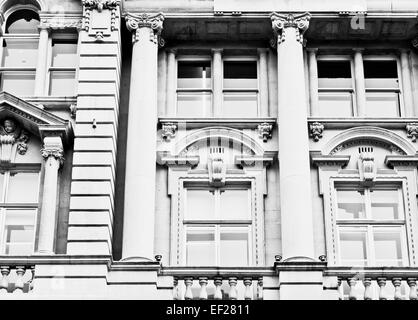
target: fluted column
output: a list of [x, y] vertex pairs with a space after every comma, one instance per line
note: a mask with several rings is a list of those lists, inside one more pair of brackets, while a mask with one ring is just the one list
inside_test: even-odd
[[154, 225], [155, 203], [156, 155], [157, 101], [157, 74], [158, 46], [163, 25], [164, 17], [162, 13], [136, 15], [127, 13], [127, 27], [133, 34], [133, 44], [130, 91], [127, 138], [125, 191], [122, 260], [152, 260], [154, 252]]
[[405, 116], [409, 117], [413, 117], [414, 115], [413, 97], [412, 90], [412, 82], [410, 66], [410, 55], [409, 50], [401, 50], [400, 59], [401, 64], [402, 80], [402, 88], [404, 100], [405, 112]]
[[311, 116], [318, 116], [319, 112], [318, 111], [318, 100], [319, 102], [318, 93], [318, 76], [317, 57], [317, 53], [318, 49], [314, 48], [310, 48], [308, 51], [309, 78], [309, 84], [310, 100], [309, 98], [310, 104], [310, 108]]
[[258, 48], [259, 62], [259, 93], [260, 109], [260, 113], [261, 117], [269, 117], [268, 110], [269, 97], [268, 84], [268, 74], [267, 53], [267, 49], [263, 48]]
[[169, 49], [167, 52], [167, 84], [166, 89], [167, 87], [166, 110], [166, 115], [164, 116], [170, 117], [174, 117], [176, 113], [176, 89], [177, 85], [176, 72], [176, 49]]
[[306, 13], [298, 15], [284, 15], [273, 13], [271, 17], [273, 29], [277, 36], [278, 86], [278, 110], [280, 185], [281, 224], [282, 228], [282, 254], [285, 259], [299, 259], [310, 260], [314, 257], [313, 238], [312, 208], [311, 199], [312, 195], [311, 190], [309, 147], [305, 82], [303, 51], [303, 34], [309, 26], [310, 14]]
[[365, 84], [364, 69], [362, 53], [363, 49], [355, 49], [354, 56], [354, 65], [355, 89], [355, 93], [357, 108], [357, 115], [360, 117], [366, 117], [366, 93]]
[[46, 91], [45, 84], [46, 86], [46, 77], [48, 72], [47, 67], [48, 48], [49, 38], [49, 26], [41, 24], [40, 29], [38, 49], [38, 56], [35, 80], [35, 89], [34, 96], [44, 96]]
[[58, 197], [58, 171], [64, 160], [63, 153], [63, 145], [60, 137], [53, 136], [51, 137], [48, 136], [44, 138], [44, 148], [40, 151], [45, 160], [44, 171], [44, 177], [42, 203], [39, 234], [39, 239], [37, 252], [41, 254], [53, 254], [54, 252], [55, 233], [57, 220], [56, 217], [57, 213], [56, 212]]

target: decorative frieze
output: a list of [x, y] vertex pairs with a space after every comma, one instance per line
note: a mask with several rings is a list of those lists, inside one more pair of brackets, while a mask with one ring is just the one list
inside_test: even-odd
[[153, 14], [144, 13], [140, 14], [134, 14], [128, 13], [126, 16], [126, 24], [129, 31], [133, 32], [133, 42], [136, 42], [140, 40], [139, 33], [139, 28], [149, 28], [150, 32], [150, 36], [149, 40], [155, 43], [160, 45], [164, 45], [164, 40], [160, 37], [163, 27], [164, 15], [160, 12], [161, 13]]
[[277, 38], [277, 43], [280, 44], [286, 40], [286, 28], [296, 28], [296, 40], [302, 44], [304, 44], [304, 40], [303, 35], [309, 27], [309, 21], [311, 16], [308, 12], [301, 14], [296, 15], [292, 14], [281, 14], [274, 12], [270, 15], [271, 18], [273, 30]]
[[418, 136], [418, 123], [410, 123], [406, 125], [407, 137], [410, 138], [411, 138], [412, 142], [416, 142], [416, 140]]
[[310, 137], [312, 137], [315, 142], [317, 142], [323, 137], [324, 125], [318, 122], [314, 122], [309, 125], [309, 131]]
[[262, 142], [266, 142], [272, 137], [272, 133], [273, 125], [265, 122], [258, 125], [257, 129], [259, 137], [264, 141]]
[[161, 135], [164, 141], [170, 142], [172, 138], [174, 138], [176, 135], [177, 125], [173, 123], [166, 123], [162, 125], [162, 128]]
[[29, 133], [25, 130], [21, 128], [15, 120], [11, 119], [4, 119], [0, 128], [0, 135], [1, 155], [0, 159], [1, 163], [10, 163], [13, 157], [13, 147], [16, 143], [16, 149], [19, 154], [22, 155], [26, 154], [28, 148], [27, 143], [29, 139]]
[[82, 21], [83, 20], [78, 17], [69, 17], [56, 15], [52, 16], [47, 15], [49, 16], [42, 17], [41, 15], [41, 21], [39, 27], [41, 29], [55, 30], [68, 29], [75, 29], [79, 30], [82, 26]]

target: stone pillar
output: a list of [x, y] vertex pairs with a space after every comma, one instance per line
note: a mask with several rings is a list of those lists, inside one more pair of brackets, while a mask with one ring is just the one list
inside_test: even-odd
[[213, 79], [213, 117], [222, 117], [223, 93], [223, 72], [222, 53], [223, 49], [212, 49], [213, 55], [212, 69]]
[[277, 36], [278, 86], [278, 111], [280, 183], [280, 194], [282, 237], [282, 256], [288, 260], [306, 260], [311, 261], [314, 255], [311, 191], [309, 144], [304, 67], [303, 50], [303, 34], [309, 26], [310, 14], [306, 13], [298, 15], [285, 15], [273, 13], [271, 18], [274, 31]]
[[166, 110], [166, 117], [174, 117], [176, 114], [176, 90], [177, 86], [176, 71], [176, 49], [169, 49], [167, 52], [167, 87]]
[[405, 112], [405, 117], [414, 117], [414, 109], [412, 89], [412, 82], [410, 66], [410, 54], [409, 50], [401, 50], [400, 59], [401, 64], [402, 80], [402, 89], [404, 102]]
[[48, 69], [47, 62], [48, 55], [49, 33], [49, 26], [41, 24], [40, 29], [39, 41], [38, 48], [38, 58], [36, 71], [35, 82], [35, 89], [34, 96], [45, 96], [46, 88], [45, 89], [46, 83], [46, 77], [48, 73]]
[[133, 34], [133, 45], [128, 122], [126, 161], [124, 216], [122, 260], [153, 260], [154, 250], [154, 231], [156, 163], [157, 101], [157, 64], [158, 46], [163, 25], [164, 17], [162, 13], [154, 14], [145, 13], [141, 15], [126, 14], [127, 27]]
[[354, 56], [354, 63], [355, 93], [357, 108], [357, 115], [360, 117], [366, 117], [366, 92], [365, 85], [364, 68], [362, 54], [362, 49], [355, 49]]
[[40, 151], [45, 161], [44, 177], [41, 216], [40, 220], [38, 248], [37, 251], [40, 254], [54, 254], [54, 248], [56, 224], [56, 212], [58, 196], [58, 171], [64, 160], [63, 155], [63, 147], [61, 138], [56, 136], [50, 137], [48, 136], [44, 138], [44, 148]]
[[318, 104], [319, 99], [318, 96], [318, 75], [317, 58], [316, 56], [318, 49], [314, 48], [310, 48], [308, 51], [309, 76], [309, 84], [310, 100], [309, 98], [310, 104], [310, 108], [311, 116], [317, 116], [319, 115]]
[[268, 83], [269, 85], [268, 76], [267, 53], [267, 49], [263, 48], [258, 49], [259, 59], [259, 93], [260, 109], [260, 113], [261, 117], [269, 117], [268, 108], [269, 98]]

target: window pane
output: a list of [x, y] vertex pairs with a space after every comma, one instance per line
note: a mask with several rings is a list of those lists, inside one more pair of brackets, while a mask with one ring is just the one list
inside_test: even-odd
[[224, 78], [227, 79], [257, 79], [257, 62], [255, 61], [227, 61], [225, 62], [224, 63]]
[[235, 231], [230, 230], [222, 230], [220, 237], [221, 242], [220, 245], [220, 264], [223, 266], [249, 266], [248, 247], [248, 231], [239, 230]]
[[249, 219], [250, 217], [249, 196], [249, 190], [232, 190], [226, 189], [228, 190], [221, 191], [220, 202], [220, 214], [222, 219]]
[[213, 219], [215, 215], [215, 199], [214, 192], [210, 192], [210, 190], [199, 190], [187, 189], [187, 219]]
[[397, 69], [397, 62], [394, 60], [379, 61], [375, 60], [365, 60], [363, 61], [364, 69], [364, 76], [369, 79], [372, 78], [398, 78]]
[[396, 92], [366, 92], [366, 116], [385, 117], [399, 117], [399, 94]]
[[187, 265], [199, 266], [208, 266], [216, 264], [216, 259], [215, 236], [214, 231], [208, 230], [188, 230], [186, 238], [186, 255]]
[[9, 184], [7, 194], [7, 202], [18, 203], [36, 203], [38, 200], [38, 194], [39, 180], [38, 173], [34, 172], [17, 172], [19, 173], [11, 172], [10, 177]]
[[6, 247], [5, 254], [19, 255], [23, 255], [32, 254], [33, 250], [34, 230], [36, 211], [34, 210], [7, 210], [6, 216], [5, 227], [5, 243]]
[[365, 212], [364, 193], [363, 191], [347, 190], [337, 190], [338, 214], [338, 219], [365, 219]]
[[403, 213], [400, 209], [402, 210], [399, 201], [399, 190], [376, 190], [370, 192], [371, 197], [372, 215], [373, 219], [400, 219], [403, 217]]
[[3, 45], [3, 50], [2, 67], [9, 67], [36, 68], [38, 53], [38, 39], [5, 39]]
[[349, 92], [319, 92], [319, 101], [318, 105], [319, 109], [319, 115], [326, 117], [352, 117], [352, 94]]
[[330, 61], [320, 60], [317, 62], [318, 68], [318, 78], [351, 78], [351, 66], [350, 61]]
[[177, 116], [182, 117], [204, 117], [209, 115], [211, 107], [211, 93], [178, 93], [177, 100]]
[[390, 231], [378, 230], [378, 228], [375, 228], [374, 237], [374, 242], [376, 262], [377, 266], [403, 266], [402, 246], [401, 239], [400, 229], [397, 231]]
[[39, 33], [38, 28], [40, 22], [39, 19], [39, 15], [35, 12], [31, 10], [20, 10], [11, 14], [7, 20], [6, 27], [6, 33], [17, 34], [15, 33], [26, 34]]
[[346, 265], [354, 265], [365, 266], [367, 258], [366, 247], [366, 232], [360, 231], [356, 232], [346, 231], [340, 231], [340, 252], [341, 264]]
[[191, 62], [187, 61], [178, 61], [178, 88], [211, 88], [211, 71], [210, 62], [206, 61], [195, 61]]
[[223, 113], [224, 117], [257, 117], [258, 112], [257, 111], [257, 93], [224, 93]]
[[35, 80], [35, 71], [13, 71], [11, 72], [7, 71], [3, 71], [1, 77], [1, 90], [6, 91], [14, 95], [19, 96], [31, 96], [34, 94]]
[[75, 77], [75, 71], [51, 71], [50, 85], [50, 89], [49, 94], [52, 96], [75, 96], [75, 88], [76, 84]]
[[75, 67], [77, 64], [77, 43], [65, 42], [53, 42], [52, 65], [54, 67]]

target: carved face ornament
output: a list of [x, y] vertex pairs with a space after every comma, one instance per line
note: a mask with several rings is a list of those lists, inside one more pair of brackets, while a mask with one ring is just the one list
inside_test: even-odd
[[9, 135], [14, 133], [16, 130], [16, 124], [13, 120], [7, 119], [3, 121], [3, 129], [5, 133]]

